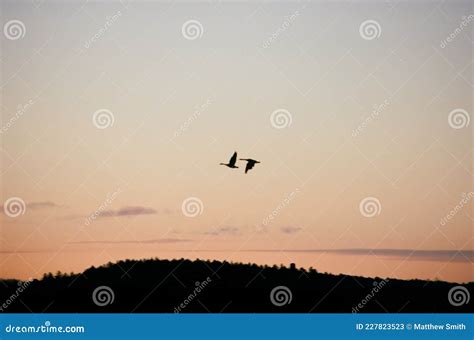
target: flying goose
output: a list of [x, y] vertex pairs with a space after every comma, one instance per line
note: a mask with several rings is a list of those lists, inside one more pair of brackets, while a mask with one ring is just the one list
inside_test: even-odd
[[255, 164], [260, 163], [259, 161], [251, 159], [241, 159], [239, 160], [247, 161], [247, 164], [245, 169], [245, 173], [246, 173], [253, 168]]
[[230, 159], [228, 164], [222, 163], [220, 163], [220, 165], [224, 165], [230, 168], [239, 168], [234, 164], [236, 164], [237, 158], [237, 152], [234, 152], [233, 156]]

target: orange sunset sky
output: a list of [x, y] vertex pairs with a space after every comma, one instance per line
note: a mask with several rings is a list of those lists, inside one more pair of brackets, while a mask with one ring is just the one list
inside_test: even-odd
[[[77, 1], [1, 1], [1, 149], [0, 278], [41, 277], [46, 271], [79, 272], [90, 266], [128, 258], [197, 258], [314, 267], [317, 271], [368, 276], [473, 281], [473, 152], [472, 137], [473, 55], [472, 4], [468, 1], [253, 2]], [[239, 170], [218, 165], [228, 161], [234, 150], [242, 157], [262, 161], [244, 175], [245, 162], [238, 162]]]

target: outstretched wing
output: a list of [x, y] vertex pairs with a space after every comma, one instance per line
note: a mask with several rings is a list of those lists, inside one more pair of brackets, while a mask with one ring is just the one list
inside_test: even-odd
[[246, 170], [245, 168], [245, 173], [246, 173], [254, 167], [255, 163], [254, 161], [247, 161]]
[[237, 152], [234, 152], [234, 153], [229, 162], [230, 167], [231, 166], [234, 166], [236, 162], [237, 158]]

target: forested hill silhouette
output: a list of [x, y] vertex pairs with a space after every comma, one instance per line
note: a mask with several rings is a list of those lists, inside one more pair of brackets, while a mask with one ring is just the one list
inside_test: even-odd
[[0, 286], [1, 311], [10, 313], [17, 312], [150, 312], [176, 313], [180, 312], [211, 313], [270, 312], [296, 312], [300, 313], [337, 312], [351, 313], [420, 312], [428, 313], [435, 312], [460, 313], [472, 311], [472, 302], [463, 303], [458, 307], [453, 304], [452, 290], [460, 288], [468, 294], [473, 291], [474, 282], [462, 285], [438, 281], [404, 280], [359, 277], [343, 275], [322, 274], [313, 269], [297, 269], [293, 264], [290, 268], [214, 261], [166, 260], [151, 259], [147, 260], [129, 260], [112, 263], [96, 268], [92, 267], [79, 274], [47, 274], [40, 280], [25, 282], [14, 280], [4, 280]]

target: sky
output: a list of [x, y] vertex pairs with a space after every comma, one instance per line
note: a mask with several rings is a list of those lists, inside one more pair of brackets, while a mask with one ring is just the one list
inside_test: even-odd
[[[129, 258], [202, 258], [266, 264], [291, 264], [324, 272], [385, 277], [435, 279], [459, 282], [473, 281], [473, 179], [472, 175], [473, 13], [470, 1], [239, 2], [91, 1], [1, 1], [1, 151], [0, 276], [19, 278], [40, 277], [46, 272], [79, 272], [91, 266]], [[239, 161], [235, 170], [223, 166], [236, 150], [240, 156], [262, 162], [244, 175], [245, 162]]]

